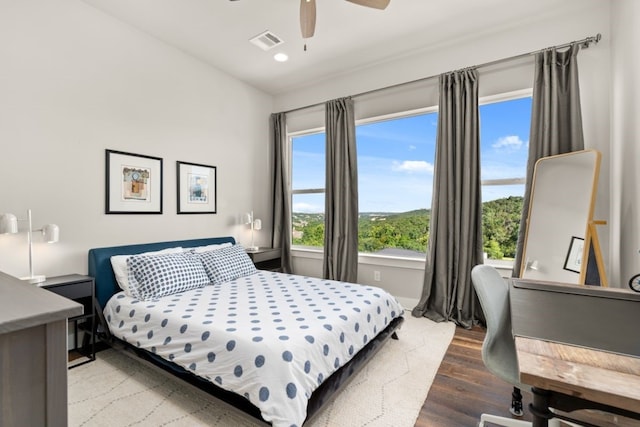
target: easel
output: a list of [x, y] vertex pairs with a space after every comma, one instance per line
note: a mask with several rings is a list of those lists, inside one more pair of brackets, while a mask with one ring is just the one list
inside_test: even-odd
[[580, 278], [580, 283], [587, 285], [592, 285], [597, 286], [608, 287], [607, 277], [605, 271], [604, 263], [602, 257], [601, 248], [597, 232], [596, 225], [606, 225], [607, 222], [602, 220], [590, 220], [587, 227], [587, 231], [585, 239], [585, 248], [582, 261], [582, 265], [586, 267], [581, 269]]

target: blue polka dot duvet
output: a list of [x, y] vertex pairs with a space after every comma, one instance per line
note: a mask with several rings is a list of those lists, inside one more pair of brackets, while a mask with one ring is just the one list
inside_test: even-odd
[[260, 409], [263, 418], [276, 427], [301, 426], [306, 417], [307, 402], [312, 392], [331, 374], [348, 361], [394, 318], [402, 315], [403, 309], [394, 297], [381, 288], [259, 270], [254, 274], [217, 285], [210, 285], [150, 301], [140, 301], [120, 293], [113, 296], [103, 311], [112, 334], [131, 344], [150, 351], [185, 368], [225, 389], [243, 396]]

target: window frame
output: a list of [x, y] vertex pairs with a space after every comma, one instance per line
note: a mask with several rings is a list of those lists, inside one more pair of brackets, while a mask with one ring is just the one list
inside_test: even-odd
[[[381, 265], [404, 268], [423, 269], [426, 257], [408, 257], [358, 252], [358, 262], [362, 264]], [[355, 126], [389, 120], [439, 112], [438, 105], [358, 119], [355, 122]], [[478, 106], [507, 101], [533, 96], [533, 89], [529, 88], [492, 95], [480, 97], [478, 101]], [[311, 247], [294, 245], [291, 241], [291, 247], [293, 255], [312, 259], [322, 259], [324, 247]], [[526, 185], [526, 169], [524, 177], [518, 177], [502, 179], [490, 179], [481, 181], [481, 186]], [[325, 126], [293, 132], [288, 132], [287, 137], [289, 145], [293, 153], [293, 138], [301, 136], [326, 132]], [[293, 182], [291, 182], [289, 198], [293, 204], [293, 196], [299, 194], [326, 194], [326, 188], [317, 188], [293, 189]], [[506, 260], [490, 260], [486, 259], [485, 263], [501, 268], [512, 268], [514, 261]], [[293, 155], [289, 167], [291, 173], [293, 166]]]

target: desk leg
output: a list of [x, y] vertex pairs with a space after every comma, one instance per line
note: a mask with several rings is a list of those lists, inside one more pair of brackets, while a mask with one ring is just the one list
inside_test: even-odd
[[548, 420], [554, 417], [553, 413], [549, 409], [550, 395], [549, 391], [534, 387], [532, 388], [533, 402], [529, 406], [531, 412], [533, 416], [533, 421], [532, 423], [533, 427], [548, 427]]

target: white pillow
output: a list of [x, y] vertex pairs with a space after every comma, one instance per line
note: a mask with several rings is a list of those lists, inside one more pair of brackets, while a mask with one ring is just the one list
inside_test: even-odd
[[[127, 265], [127, 259], [135, 254], [130, 255], [116, 255], [111, 257], [110, 259], [113, 271], [117, 282], [119, 286], [127, 295], [131, 297], [128, 280], [129, 272]], [[134, 255], [155, 255], [185, 252], [182, 247], [175, 247], [162, 250], [136, 254]]]
[[232, 246], [232, 242], [228, 242], [220, 244], [215, 244], [203, 246], [188, 248], [183, 249], [186, 251], [188, 250], [197, 253], [201, 253], [219, 249]]

